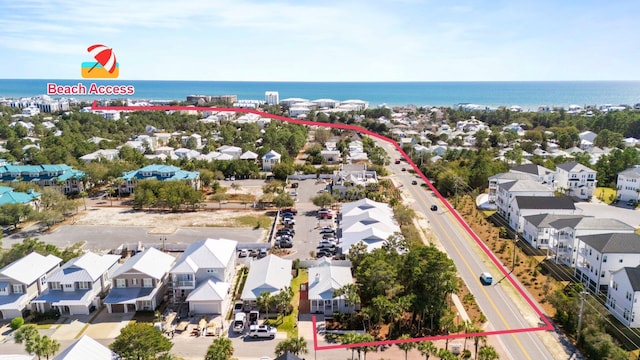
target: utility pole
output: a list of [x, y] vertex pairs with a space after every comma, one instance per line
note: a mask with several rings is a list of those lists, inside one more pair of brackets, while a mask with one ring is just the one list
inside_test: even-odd
[[516, 253], [517, 249], [518, 233], [518, 227], [516, 227], [516, 230], [514, 234], [514, 240], [513, 247], [514, 245], [513, 253], [513, 257], [512, 272], [515, 271], [516, 263]]
[[586, 289], [583, 289], [580, 293], [580, 306], [578, 322], [577, 327], [576, 339], [576, 343], [579, 344], [579, 341], [582, 324], [584, 307], [585, 297], [586, 293]]

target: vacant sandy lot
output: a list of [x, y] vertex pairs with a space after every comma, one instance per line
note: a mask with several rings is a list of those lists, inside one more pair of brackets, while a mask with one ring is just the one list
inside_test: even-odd
[[73, 224], [78, 225], [115, 226], [135, 226], [150, 227], [158, 230], [155, 232], [162, 232], [171, 228], [196, 227], [212, 227], [235, 226], [235, 218], [242, 216], [262, 214], [251, 211], [223, 210], [173, 213], [169, 212], [151, 211], [134, 211], [129, 208], [111, 207], [91, 207], [85, 212], [81, 212]]

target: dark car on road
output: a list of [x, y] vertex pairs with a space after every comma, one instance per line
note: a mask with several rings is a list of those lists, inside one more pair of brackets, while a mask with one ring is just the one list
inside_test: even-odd
[[417, 181], [415, 180], [413, 180], [412, 183], [412, 185], [417, 185]]
[[431, 211], [437, 211], [438, 209], [437, 205], [432, 205], [430, 208]]

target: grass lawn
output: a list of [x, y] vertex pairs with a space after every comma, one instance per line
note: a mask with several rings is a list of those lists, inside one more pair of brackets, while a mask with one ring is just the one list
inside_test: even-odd
[[615, 189], [602, 187], [597, 187], [594, 193], [594, 197], [595, 196], [600, 200], [607, 204], [611, 204], [615, 199], [616, 195], [616, 193]]
[[253, 215], [244, 216], [238, 217], [234, 219], [237, 225], [243, 227], [259, 227], [265, 229], [270, 229], [273, 219], [273, 218], [265, 215], [261, 215], [257, 216]]
[[291, 303], [293, 307], [292, 313], [282, 318], [277, 319], [274, 322], [277, 327], [278, 331], [284, 332], [288, 332], [288, 337], [298, 337], [298, 329], [296, 325], [297, 320], [298, 316], [299, 294], [300, 285], [308, 281], [308, 273], [307, 269], [300, 269], [298, 276], [293, 279], [291, 285], [292, 290], [293, 288], [294, 294]]

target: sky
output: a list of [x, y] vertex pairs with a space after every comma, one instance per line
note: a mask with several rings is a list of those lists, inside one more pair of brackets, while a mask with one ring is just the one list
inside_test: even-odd
[[114, 49], [120, 68], [120, 79], [133, 80], [289, 81], [537, 81], [560, 80], [640, 80], [640, 47], [637, 42], [640, 31], [640, 0], [481, 0], [471, 1], [429, 0], [180, 0], [83, 0], [0, 0], [0, 79], [80, 79], [80, 63], [93, 60], [87, 49], [91, 44], [103, 44]]

